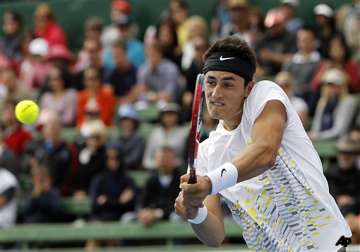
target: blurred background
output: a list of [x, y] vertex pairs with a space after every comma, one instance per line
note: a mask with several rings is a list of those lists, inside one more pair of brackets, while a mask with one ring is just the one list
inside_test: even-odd
[[[353, 245], [360, 242], [360, 1], [268, 0], [200, 0], [196, 1], [180, 0], [51, 0], [47, 1], [27, 0], [0, 0], [1, 29], [0, 36], [0, 249], [19, 251], [211, 251], [196, 239], [189, 225], [174, 214], [174, 201], [179, 191], [179, 177], [186, 172], [186, 148], [195, 80], [203, 65], [202, 55], [213, 42], [220, 38], [231, 35], [238, 36], [246, 40], [257, 54], [256, 80], [272, 79], [287, 93], [322, 160], [330, 190], [353, 231]], [[38, 102], [41, 112], [37, 124], [30, 126], [21, 125], [15, 118], [14, 109], [17, 101], [30, 98]], [[226, 222], [227, 237], [223, 251], [246, 249], [240, 227], [231, 222], [229, 212], [224, 205], [224, 210], [229, 218]], [[205, 111], [201, 139], [205, 140], [217, 124]]]

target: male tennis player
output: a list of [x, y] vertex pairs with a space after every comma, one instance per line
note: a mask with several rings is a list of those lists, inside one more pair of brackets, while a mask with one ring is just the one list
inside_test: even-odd
[[188, 219], [200, 241], [210, 246], [220, 246], [225, 236], [222, 211], [220, 205], [220, 197], [224, 200], [230, 209], [234, 218], [243, 228], [243, 236], [249, 248], [258, 251], [338, 251], [350, 243], [351, 232], [328, 189], [328, 185], [323, 173], [321, 161], [305, 131], [297, 114], [288, 98], [278, 85], [270, 81], [253, 82], [256, 65], [255, 55], [244, 41], [236, 37], [228, 37], [215, 43], [204, 55], [205, 93], [207, 107], [211, 116], [220, 120], [216, 130], [210, 134], [209, 138], [200, 144], [196, 171], [198, 175], [196, 184], [187, 184], [188, 175], [181, 176], [181, 191], [175, 203], [176, 214]]

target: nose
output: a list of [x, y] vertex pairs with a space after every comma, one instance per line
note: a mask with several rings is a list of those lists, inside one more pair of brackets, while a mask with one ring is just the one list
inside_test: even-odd
[[211, 95], [213, 98], [218, 98], [222, 97], [221, 85], [220, 87], [220, 85], [216, 85], [212, 90]]

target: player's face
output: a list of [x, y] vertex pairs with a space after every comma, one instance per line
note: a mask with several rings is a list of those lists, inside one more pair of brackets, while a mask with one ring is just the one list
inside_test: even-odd
[[243, 78], [235, 74], [227, 72], [221, 71], [209, 71], [205, 76], [205, 91], [206, 101], [208, 109], [210, 116], [216, 119], [220, 120], [224, 120], [225, 127], [232, 128], [236, 127], [240, 122], [243, 109], [244, 99], [248, 94], [251, 88], [245, 87], [245, 82]]

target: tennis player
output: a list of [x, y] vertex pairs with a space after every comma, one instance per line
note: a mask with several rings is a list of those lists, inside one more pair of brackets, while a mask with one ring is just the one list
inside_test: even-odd
[[255, 83], [253, 78], [256, 67], [255, 55], [244, 41], [236, 37], [227, 37], [215, 43], [204, 55], [205, 93], [207, 107], [211, 116], [219, 120], [219, 124], [206, 140], [200, 144], [196, 169], [197, 175], [197, 184], [187, 184], [188, 175], [181, 176], [181, 191], [175, 203], [176, 213], [190, 222], [195, 233], [202, 242], [210, 246], [220, 246], [225, 236], [222, 210], [220, 204], [220, 198], [227, 204], [235, 221], [242, 226], [244, 239], [250, 249], [258, 251], [343, 251], [350, 242], [351, 232], [329, 191], [320, 159], [305, 131], [297, 114], [285, 93], [273, 82], [265, 80]]

